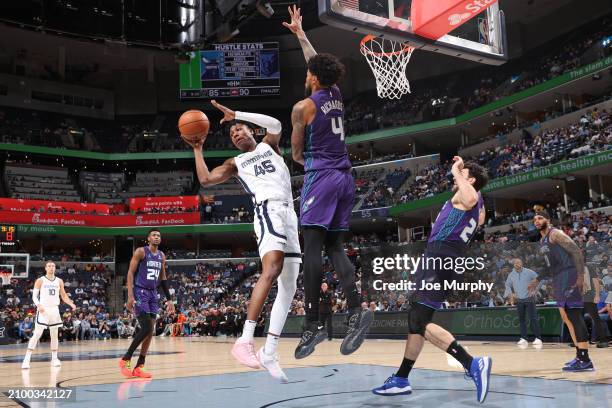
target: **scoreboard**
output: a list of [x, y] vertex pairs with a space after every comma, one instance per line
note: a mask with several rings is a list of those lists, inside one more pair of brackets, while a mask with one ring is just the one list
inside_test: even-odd
[[16, 226], [14, 225], [0, 224], [0, 246], [12, 246], [16, 244], [17, 240], [17, 233]]
[[277, 42], [260, 42], [258, 43], [235, 43], [215, 44], [209, 49], [192, 52], [189, 64], [180, 64], [180, 99], [205, 99], [280, 95], [279, 46]]

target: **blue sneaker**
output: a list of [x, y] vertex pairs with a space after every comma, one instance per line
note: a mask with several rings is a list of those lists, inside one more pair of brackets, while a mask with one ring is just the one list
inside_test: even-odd
[[469, 372], [467, 374], [475, 383], [477, 390], [477, 398], [478, 402], [483, 403], [487, 396], [489, 389], [489, 381], [492, 365], [492, 359], [489, 357], [474, 357]]
[[387, 396], [406, 395], [411, 394], [411, 386], [409, 380], [406, 378], [400, 377], [393, 375], [387, 379], [383, 385], [372, 390], [373, 393], [377, 395]]
[[573, 365], [573, 364], [578, 360], [576, 356], [575, 358], [570, 361], [565, 363], [564, 366], [565, 367]]
[[592, 361], [582, 361], [578, 359], [574, 359], [576, 360], [570, 365], [566, 366], [564, 366], [562, 370], [568, 372], [594, 371], [594, 367]]

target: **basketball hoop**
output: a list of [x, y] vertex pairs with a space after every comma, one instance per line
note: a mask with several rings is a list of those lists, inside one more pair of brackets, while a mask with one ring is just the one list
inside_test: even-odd
[[11, 282], [12, 272], [4, 271], [0, 271], [0, 275], [1, 283], [2, 286], [6, 286], [10, 285]]
[[406, 42], [402, 43], [398, 41], [367, 35], [361, 40], [360, 47], [360, 51], [365, 57], [374, 74], [377, 87], [377, 93], [380, 98], [399, 99], [407, 93], [410, 93], [410, 85], [406, 73], [407, 65], [415, 48], [411, 46]]

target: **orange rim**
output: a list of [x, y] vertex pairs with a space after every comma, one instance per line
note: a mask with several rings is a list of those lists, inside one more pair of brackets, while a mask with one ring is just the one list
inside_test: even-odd
[[390, 52], [373, 52], [369, 50], [369, 49], [365, 47], [365, 43], [377, 38], [376, 36], [372, 35], [367, 35], [360, 41], [360, 47], [365, 50], [365, 52], [371, 55], [380, 56], [393, 56], [398, 55], [409, 52], [411, 52], [416, 48], [411, 46], [404, 42], [404, 46], [401, 50]]

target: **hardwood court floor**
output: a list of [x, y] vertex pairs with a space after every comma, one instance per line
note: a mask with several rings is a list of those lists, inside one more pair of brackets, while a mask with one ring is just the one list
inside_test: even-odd
[[[49, 363], [49, 343], [42, 343], [33, 356], [30, 370], [20, 370], [21, 362], [26, 344], [0, 347], [0, 387], [46, 387], [51, 386], [87, 388], [94, 392], [90, 386], [108, 384], [106, 388], [101, 386], [100, 393], [125, 387], [126, 380], [119, 374], [117, 362], [129, 344], [129, 340], [62, 342], [60, 348], [61, 369], [51, 370]], [[605, 405], [612, 399], [612, 348], [598, 349], [591, 347], [589, 351], [596, 368], [595, 372], [579, 373], [563, 373], [559, 368], [574, 357], [574, 350], [563, 344], [547, 343], [540, 349], [533, 348], [519, 349], [514, 343], [462, 341], [472, 355], [490, 355], [493, 359], [493, 377], [513, 377], [511, 387], [520, 389], [535, 384], [536, 379], [551, 380], [572, 381], [571, 387], [589, 387], [593, 384], [600, 384]], [[239, 385], [254, 379], [265, 382], [265, 387], [275, 390], [279, 385], [272, 382], [265, 371], [256, 371], [239, 365], [229, 354], [234, 339], [188, 338], [158, 338], [153, 338], [146, 366], [154, 375], [153, 383], [164, 384], [164, 380], [183, 379], [193, 387], [204, 389], [215, 381], [225, 383], [229, 377], [239, 382], [238, 388], [249, 388]], [[292, 354], [298, 339], [281, 339], [279, 347], [282, 364], [291, 380], [304, 377], [306, 382], [312, 377], [323, 373], [329, 384], [336, 380], [330, 377], [339, 371], [352, 375], [362, 371], [367, 383], [359, 384], [359, 378], [348, 385], [359, 386], [359, 398], [364, 398], [372, 384], [379, 385], [395, 370], [403, 355], [404, 340], [367, 340], [357, 352], [350, 356], [342, 356], [339, 352], [340, 341], [323, 342], [317, 348], [314, 354], [304, 360], [295, 360]], [[446, 354], [427, 343], [415, 367], [415, 373], [437, 373], [437, 378], [448, 377], [451, 386], [461, 379], [463, 370], [450, 365]], [[35, 406], [22, 402], [18, 404], [0, 394], [0, 407]], [[243, 401], [241, 407], [249, 406], [249, 392], [243, 389], [239, 396]], [[97, 406], [111, 406], [108, 394], [97, 400]], [[307, 388], [306, 384], [292, 384], [297, 394]], [[121, 402], [120, 406], [136, 406], [136, 399]], [[73, 403], [64, 406], [87, 406], [86, 400], [83, 404]], [[461, 383], [467, 394], [471, 384]], [[148, 402], [150, 407], [160, 406], [153, 400]], [[226, 377], [233, 373], [247, 373], [241, 376]], [[224, 389], [215, 382], [215, 391]], [[318, 401], [314, 406], [324, 406], [325, 402]], [[257, 339], [258, 346], [263, 345], [264, 339]], [[205, 377], [210, 383], [197, 381]], [[413, 387], [418, 388], [417, 381], [413, 380]], [[366, 397], [382, 398], [370, 394]], [[348, 386], [336, 384], [335, 388]], [[563, 406], [558, 400], [555, 406]], [[560, 385], [568, 382], [555, 381]], [[353, 401], [358, 405], [365, 402]], [[225, 408], [234, 406], [228, 403]]]

